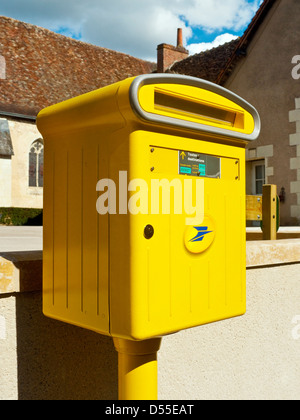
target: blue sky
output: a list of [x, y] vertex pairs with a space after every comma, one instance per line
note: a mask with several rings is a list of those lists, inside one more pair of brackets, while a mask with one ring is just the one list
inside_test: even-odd
[[0, 14], [40, 26], [83, 41], [129, 54], [140, 58], [156, 61], [156, 48], [158, 44], [163, 43], [176, 44], [177, 28], [182, 27], [185, 46], [194, 54], [229, 41], [242, 34], [263, 0], [96, 0], [1, 0], [0, 9]]

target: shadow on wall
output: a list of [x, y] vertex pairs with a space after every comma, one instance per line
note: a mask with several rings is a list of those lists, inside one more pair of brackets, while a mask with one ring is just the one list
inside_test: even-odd
[[41, 293], [19, 293], [16, 298], [18, 373], [18, 388], [19, 400], [116, 400], [118, 396], [118, 357], [114, 347], [112, 339], [89, 331], [57, 321], [46, 318], [42, 313], [42, 298]]

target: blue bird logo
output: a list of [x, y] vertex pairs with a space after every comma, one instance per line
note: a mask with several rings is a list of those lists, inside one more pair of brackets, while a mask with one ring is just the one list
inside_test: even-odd
[[205, 227], [195, 227], [193, 228], [197, 230], [197, 235], [188, 242], [198, 242], [203, 241], [203, 240], [205, 236], [206, 235], [213, 232], [214, 231], [208, 231], [208, 227], [207, 226]]

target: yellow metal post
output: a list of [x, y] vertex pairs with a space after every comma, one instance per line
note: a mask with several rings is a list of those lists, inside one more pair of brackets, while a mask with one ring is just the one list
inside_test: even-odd
[[263, 240], [277, 240], [277, 221], [276, 217], [277, 211], [277, 185], [263, 185], [263, 204], [262, 208], [263, 216]]
[[157, 338], [143, 341], [132, 341], [118, 338], [114, 338], [114, 344], [118, 354], [119, 394], [119, 400], [157, 400], [157, 353], [161, 344], [161, 338]]

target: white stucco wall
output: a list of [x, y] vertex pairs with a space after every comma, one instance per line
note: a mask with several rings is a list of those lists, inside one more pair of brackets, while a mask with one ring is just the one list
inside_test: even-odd
[[42, 137], [34, 123], [11, 120], [9, 122], [10, 131], [14, 152], [14, 156], [12, 156], [12, 192], [11, 194], [12, 198], [11, 203], [12, 207], [43, 208], [43, 189], [41, 188], [29, 187], [29, 155], [30, 147], [33, 142]]
[[[0, 298], [0, 400], [18, 400], [18, 384], [17, 377], [18, 379], [17, 364], [17, 346], [16, 323], [16, 314], [15, 297], [11, 296], [4, 298]], [[0, 282], [1, 280], [1, 273], [0, 275]]]
[[11, 203], [12, 171], [11, 158], [0, 158], [0, 207], [11, 207]]

